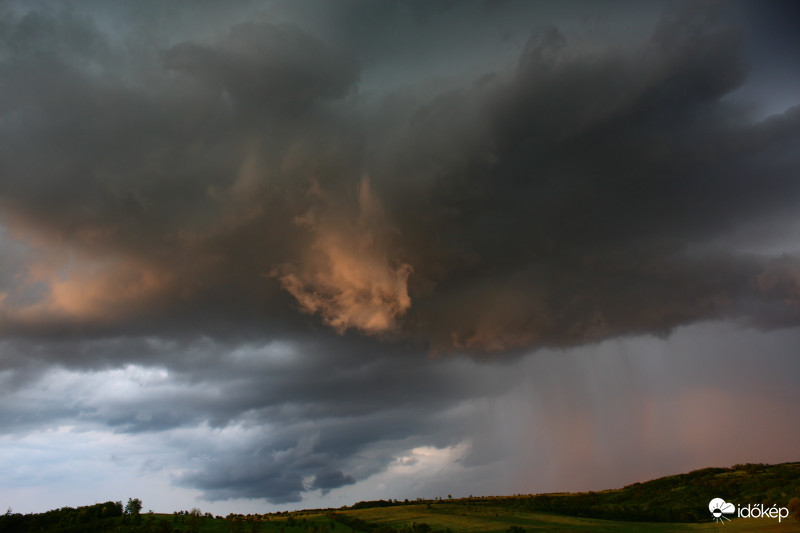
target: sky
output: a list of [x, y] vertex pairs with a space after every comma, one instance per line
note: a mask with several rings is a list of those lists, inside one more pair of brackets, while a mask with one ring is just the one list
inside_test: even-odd
[[601, 490], [708, 466], [800, 461], [800, 386], [800, 82], [798, 5], [787, 2], [573, 2], [277, 1], [199, 2], [3, 2], [0, 6], [0, 506], [24, 513], [136, 497], [156, 513], [194, 508], [220, 515], [349, 505], [362, 500]]

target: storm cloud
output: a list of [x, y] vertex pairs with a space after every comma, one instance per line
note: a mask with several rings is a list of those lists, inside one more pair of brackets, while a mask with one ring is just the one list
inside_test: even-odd
[[[158, 314], [217, 307], [219, 298], [243, 316], [296, 313], [278, 293], [283, 289], [296, 299], [297, 307], [342, 333], [351, 327], [371, 335], [395, 330], [439, 350], [501, 351], [513, 348], [576, 344], [628, 333], [661, 332], [699, 320], [748, 314], [752, 301], [786, 307], [775, 314], [796, 316], [796, 308], [760, 290], [757, 281], [775, 258], [739, 255], [712, 246], [724, 233], [767, 216], [790, 215], [797, 204], [797, 110], [756, 123], [723, 98], [746, 80], [743, 30], [722, 22], [714, 9], [692, 5], [667, 12], [636, 51], [617, 47], [572, 49], [566, 36], [553, 25], [532, 32], [510, 72], [487, 72], [465, 87], [387, 94], [379, 104], [358, 96], [359, 61], [293, 25], [250, 22], [235, 25], [212, 42], [183, 42], [146, 57], [116, 42], [86, 16], [35, 11], [6, 19], [3, 101], [8, 113], [3, 136], [3, 203], [9, 228], [34, 250], [22, 284], [6, 297], [4, 328], [117, 327]], [[161, 320], [147, 327], [158, 334]]]
[[[800, 249], [795, 246], [800, 198], [800, 105], [759, 116], [755, 104], [765, 68], [753, 58], [768, 45], [763, 24], [777, 7], [708, 3], [650, 5], [494, 3], [245, 2], [232, 7], [86, 4], [82, 7], [46, 2], [0, 8], [0, 358], [2, 434], [8, 438], [61, 426], [155, 440], [173, 463], [168, 483], [198, 491], [209, 501], [243, 498], [281, 504], [362, 491], [364, 481], [451, 459], [463, 469], [451, 479], [472, 480], [503, 448], [484, 436], [516, 425], [513, 415], [500, 430], [482, 408], [547, 397], [547, 379], [532, 383], [513, 369], [559, 374], [558, 353], [567, 361], [595, 348], [607, 355], [614, 342], [669, 347], [682, 335], [721, 330], [792, 344], [800, 319]], [[685, 405], [694, 394], [724, 403], [727, 393], [672, 386], [655, 410]], [[570, 433], [556, 418], [579, 412], [578, 402], [556, 414], [540, 413], [541, 428]], [[789, 365], [786, 349], [773, 348], [774, 359]], [[669, 459], [676, 468], [705, 465]], [[491, 490], [511, 490], [498, 480]]]

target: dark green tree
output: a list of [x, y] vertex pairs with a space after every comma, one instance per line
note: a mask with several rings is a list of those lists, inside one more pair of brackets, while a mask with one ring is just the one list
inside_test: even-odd
[[129, 499], [125, 507], [125, 514], [132, 517], [138, 523], [141, 519], [140, 513], [142, 508], [142, 501], [137, 498], [129, 498]]

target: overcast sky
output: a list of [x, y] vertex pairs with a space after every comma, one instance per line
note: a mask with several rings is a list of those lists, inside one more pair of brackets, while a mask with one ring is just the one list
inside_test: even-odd
[[4, 2], [0, 7], [0, 505], [23, 513], [139, 496], [147, 509], [164, 512], [195, 507], [218, 514], [347, 505], [365, 499], [599, 490], [702, 467], [800, 460], [800, 386], [800, 80], [798, 6], [788, 2], [745, 3], [320, 1], [262, 2]]

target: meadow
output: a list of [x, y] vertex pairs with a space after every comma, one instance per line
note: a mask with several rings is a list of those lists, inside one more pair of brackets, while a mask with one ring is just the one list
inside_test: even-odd
[[[661, 523], [616, 521], [566, 516], [536, 512], [508, 512], [499, 507], [468, 510], [455, 509], [445, 504], [420, 504], [416, 505], [356, 510], [336, 510], [332, 520], [330, 512], [300, 512], [285, 516], [271, 516], [264, 518], [244, 517], [237, 528], [230, 518], [203, 518], [196, 532], [203, 533], [257, 532], [262, 533], [351, 533], [356, 531], [431, 533], [436, 532], [513, 533], [545, 531], [566, 532], [590, 531], [623, 533], [632, 532], [658, 532], [711, 531], [731, 533], [768, 532], [800, 532], [800, 522], [790, 519], [780, 522], [770, 519], [735, 519], [722, 525], [709, 521], [705, 523]], [[154, 515], [143, 519], [141, 531], [193, 531], [181, 517], [176, 522], [173, 515]], [[355, 518], [362, 522], [360, 529], [344, 522]], [[161, 522], [168, 526], [160, 529]]]

